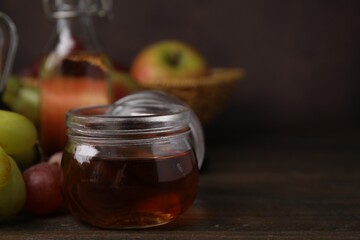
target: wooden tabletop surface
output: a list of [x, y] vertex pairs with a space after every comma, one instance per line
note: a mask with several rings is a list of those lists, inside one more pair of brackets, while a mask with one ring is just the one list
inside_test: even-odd
[[141, 230], [104, 230], [92, 227], [76, 220], [67, 213], [49, 217], [37, 217], [21, 214], [10, 220], [0, 222], [0, 239], [147, 239], [156, 240], [169, 239], [173, 240], [182, 239], [330, 239], [360, 239], [360, 134], [354, 134], [325, 134], [314, 136], [304, 135], [257, 136], [234, 143], [227, 142], [207, 145], [206, 167], [201, 173], [198, 196], [192, 208], [177, 220], [164, 226]]

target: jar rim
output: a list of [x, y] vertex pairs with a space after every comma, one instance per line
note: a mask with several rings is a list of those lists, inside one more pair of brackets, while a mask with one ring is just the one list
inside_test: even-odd
[[[98, 105], [75, 108], [68, 111], [66, 115], [66, 123], [68, 130], [76, 134], [87, 136], [100, 137], [110, 137], [116, 135], [153, 134], [174, 132], [187, 128], [190, 120], [190, 109], [184, 106], [177, 104], [168, 104], [154, 103], [150, 102], [135, 106], [126, 104], [122, 104], [121, 106], [111, 105]], [[113, 114], [112, 110], [114, 106], [124, 109], [121, 113], [117, 112], [117, 115]]]
[[136, 105], [140, 105], [144, 103], [150, 103], [148, 102], [157, 103], [175, 103], [184, 106], [188, 107], [190, 114], [190, 118], [188, 126], [190, 129], [190, 137], [192, 140], [194, 145], [195, 151], [197, 157], [199, 169], [201, 168], [204, 161], [205, 153], [205, 140], [201, 122], [200, 121], [197, 116], [191, 109], [187, 104], [178, 98], [163, 91], [157, 90], [143, 90], [131, 94], [121, 98], [114, 103], [117, 105], [127, 104]]

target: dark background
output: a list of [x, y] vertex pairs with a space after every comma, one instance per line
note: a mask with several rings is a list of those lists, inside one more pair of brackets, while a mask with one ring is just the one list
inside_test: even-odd
[[[247, 74], [245, 80], [239, 84], [229, 103], [222, 113], [208, 127], [210, 132], [225, 133], [235, 136], [250, 129], [285, 129], [289, 127], [300, 129], [308, 128], [317, 129], [338, 128], [357, 129], [360, 118], [360, 1], [342, 0], [246, 0], [191, 0], [130, 0], [114, 0], [114, 18], [110, 21], [96, 21], [99, 39], [108, 54], [123, 65], [129, 66], [136, 53], [144, 46], [155, 41], [171, 38], [185, 41], [193, 45], [207, 58], [210, 65], [216, 67], [224, 66], [245, 68]], [[17, 25], [20, 38], [20, 44], [15, 62], [14, 71], [20, 71], [41, 56], [54, 24], [44, 15], [41, 0], [1, 0], [0, 9], [11, 17]]]

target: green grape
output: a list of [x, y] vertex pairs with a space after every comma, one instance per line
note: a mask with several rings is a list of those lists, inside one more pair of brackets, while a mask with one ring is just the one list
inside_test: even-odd
[[[0, 184], [0, 217], [6, 217], [14, 215], [20, 211], [24, 206], [26, 199], [26, 192], [25, 183], [22, 175], [15, 161], [11, 157], [6, 154], [4, 150], [0, 146], [0, 169], [3, 169], [4, 165], [8, 171], [5, 175], [4, 173], [3, 176], [7, 175], [7, 179]], [[10, 167], [7, 167], [9, 163]]]
[[36, 142], [37, 138], [37, 132], [35, 127], [33, 123], [25, 117], [20, 114], [10, 111], [0, 110], [0, 145], [4, 150], [7, 154], [14, 155], [20, 154], [32, 148]]

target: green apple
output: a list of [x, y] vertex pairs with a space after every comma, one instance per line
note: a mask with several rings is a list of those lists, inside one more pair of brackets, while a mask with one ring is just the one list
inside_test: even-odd
[[0, 148], [0, 217], [6, 217], [14, 215], [18, 213], [24, 206], [26, 199], [26, 190], [24, 180], [22, 175], [15, 161], [9, 156], [5, 152], [1, 146]]
[[200, 76], [206, 74], [208, 67], [204, 57], [199, 52], [189, 45], [183, 42], [174, 40], [164, 40], [166, 41], [161, 41], [148, 46], [137, 55], [134, 60], [131, 69], [131, 74], [140, 84], [147, 81], [167, 79], [172, 78], [176, 78]]
[[23, 115], [33, 122], [36, 126], [39, 118], [39, 109], [40, 99], [38, 89], [35, 83], [36, 80], [27, 77], [25, 81], [20, 78], [15, 76], [10, 76], [7, 83], [3, 98], [4, 103], [8, 105], [12, 110]]
[[32, 148], [35, 144], [37, 140], [37, 131], [33, 123], [28, 119], [22, 115], [14, 112], [4, 110], [0, 110], [0, 145], [4, 150], [8, 154], [12, 155], [16, 155], [21, 154]]

